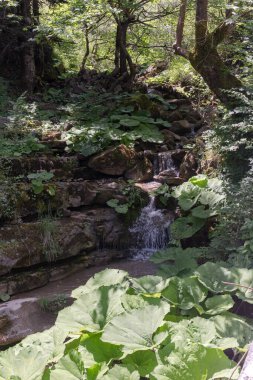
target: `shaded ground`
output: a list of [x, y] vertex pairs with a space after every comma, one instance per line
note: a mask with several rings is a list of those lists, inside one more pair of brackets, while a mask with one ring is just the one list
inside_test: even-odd
[[100, 266], [84, 269], [61, 280], [52, 282], [41, 288], [27, 292], [18, 294], [9, 301], [0, 305], [0, 315], [4, 315], [9, 317], [10, 322], [6, 324], [0, 334], [0, 347], [5, 347], [17, 342], [26, 336], [33, 333], [42, 331], [50, 327], [54, 324], [57, 314], [48, 310], [47, 301], [62, 294], [60, 299], [64, 301], [62, 306], [70, 305], [70, 295], [72, 290], [83, 284], [96, 273], [107, 268], [114, 268], [127, 271], [131, 276], [138, 277], [155, 273], [155, 266], [151, 262], [145, 261], [140, 261], [120, 260], [104, 266]]

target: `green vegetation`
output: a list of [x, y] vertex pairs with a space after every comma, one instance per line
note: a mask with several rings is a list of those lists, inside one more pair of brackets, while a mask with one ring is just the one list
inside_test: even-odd
[[[75, 299], [73, 305], [61, 311], [53, 328], [44, 332], [29, 336], [18, 345], [0, 354], [0, 374], [4, 379], [17, 377], [22, 380], [45, 379], [57, 379], [60, 375], [70, 379], [112, 379], [121, 377], [139, 379], [181, 379], [186, 376], [195, 380], [210, 379], [229, 379], [236, 364], [227, 358], [223, 351], [229, 348], [241, 351], [251, 341], [253, 334], [252, 326], [244, 319], [234, 314], [230, 311], [234, 304], [233, 295], [248, 302], [253, 302], [251, 293], [239, 287], [242, 283], [246, 286], [250, 285], [252, 280], [252, 272], [245, 269], [237, 269], [229, 270], [224, 266], [211, 263], [206, 263], [193, 272], [191, 276], [166, 278], [155, 276], [147, 276], [136, 279], [129, 277], [126, 272], [117, 270], [106, 270], [97, 274], [84, 285], [76, 289], [72, 295]], [[29, 367], [24, 365], [28, 357], [34, 359]], [[224, 281], [235, 282], [235, 286], [225, 285]]]
[[[253, 117], [252, 0], [197, 0], [193, 2], [186, 0], [45, 0], [3, 0], [0, 5], [0, 270], [0, 302], [8, 302], [19, 286], [11, 278], [40, 265], [47, 265], [51, 276], [52, 263], [68, 259], [69, 263], [75, 255], [78, 265], [91, 265], [93, 251], [101, 246], [110, 249], [120, 240], [128, 240], [128, 226], [148, 201], [143, 196], [145, 188], [156, 188], [146, 182], [158, 181], [162, 184], [153, 194], [152, 207], [162, 208], [149, 219], [164, 231], [161, 221], [169, 225], [169, 244], [149, 258], [157, 267], [157, 275], [134, 278], [119, 270], [106, 270], [97, 274], [84, 285], [73, 291], [74, 304], [62, 310], [67, 304], [66, 296], [62, 295], [38, 301], [42, 310], [58, 314], [55, 325], [49, 330], [29, 336], [16, 345], [0, 353], [0, 380], [145, 380], [238, 380], [240, 370], [227, 352], [234, 352], [234, 359], [239, 360], [253, 340], [252, 318], [244, 318], [234, 313], [240, 301], [247, 307], [253, 303], [252, 289], [253, 283]], [[122, 145], [121, 162], [112, 152]]]
[[143, 206], [144, 202], [140, 189], [135, 186], [134, 181], [129, 180], [127, 185], [122, 189], [122, 194], [127, 200], [126, 204], [121, 202], [117, 199], [112, 199], [106, 202], [108, 206], [113, 208], [117, 213], [122, 214], [126, 214], [130, 211], [134, 211], [135, 209], [139, 209]]

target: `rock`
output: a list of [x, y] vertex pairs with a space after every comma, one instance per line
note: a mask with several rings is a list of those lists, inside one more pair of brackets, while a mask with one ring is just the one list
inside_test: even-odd
[[123, 249], [119, 250], [113, 249], [100, 249], [100, 250], [85, 254], [80, 256], [74, 257], [70, 260], [65, 261], [54, 264], [53, 263], [47, 268], [27, 270], [26, 268], [20, 272], [12, 275], [4, 276], [5, 280], [0, 279], [0, 289], [3, 289], [3, 293], [7, 293], [11, 296], [36, 289], [44, 286], [50, 282], [58, 281], [74, 274], [79, 271], [92, 266], [105, 265], [109, 263], [113, 259], [120, 259], [126, 257], [129, 253]]
[[88, 165], [92, 169], [102, 173], [115, 176], [119, 176], [124, 174], [124, 172], [132, 167], [136, 164], [136, 155], [135, 151], [126, 147], [126, 146], [122, 144], [117, 147], [110, 148], [96, 155], [89, 160]]
[[160, 117], [164, 120], [169, 121], [167, 122], [172, 122], [176, 121], [181, 120], [183, 119], [183, 115], [177, 110], [171, 112], [163, 110], [161, 110], [160, 113]]
[[64, 152], [67, 145], [66, 146], [66, 141], [63, 140], [59, 140], [55, 139], [57, 140], [42, 141], [42, 144], [47, 148], [50, 150], [57, 152], [62, 153]]
[[74, 156], [68, 157], [60, 157], [49, 155], [39, 155], [41, 156], [26, 157], [26, 156], [10, 158], [0, 158], [0, 165], [8, 168], [8, 176], [19, 176], [21, 175], [26, 176], [32, 172], [45, 171], [51, 171], [56, 179], [71, 178], [75, 176], [75, 171], [79, 169], [79, 162], [78, 158]]
[[9, 118], [5, 117], [0, 117], [0, 129], [3, 128], [5, 128], [8, 124], [10, 122]]
[[85, 206], [97, 205], [104, 206], [111, 199], [115, 198], [120, 200], [125, 199], [122, 193], [123, 188], [128, 183], [124, 180], [120, 179], [110, 180], [104, 179], [102, 180], [91, 180], [63, 182], [55, 182], [50, 185], [54, 187], [55, 192], [55, 196], [50, 196], [44, 191], [40, 194], [34, 196], [31, 185], [22, 183], [16, 185], [15, 208], [15, 217], [20, 217], [25, 218], [37, 215], [38, 211], [42, 214], [47, 214], [49, 202], [51, 212], [56, 212], [60, 210], [64, 210], [78, 208]]
[[127, 239], [127, 227], [120, 221], [118, 216], [113, 209], [105, 208], [107, 209], [100, 208], [83, 212], [73, 212], [70, 218], [56, 219], [45, 219], [37, 222], [25, 223], [18, 225], [9, 225], [0, 229], [0, 238], [1, 242], [0, 253], [0, 275], [4, 275], [13, 269], [22, 268], [27, 268], [31, 266], [44, 263], [48, 261], [56, 261], [84, 254], [93, 250], [100, 246], [109, 247], [123, 244], [124, 240], [123, 237]]
[[162, 132], [164, 136], [164, 141], [167, 146], [170, 149], [174, 149], [176, 145], [177, 144], [181, 142], [181, 136], [180, 136], [168, 129], [163, 129]]
[[138, 160], [138, 161], [134, 167], [126, 171], [125, 176], [125, 178], [139, 182], [152, 180], [153, 176], [153, 166], [150, 160], [149, 161], [146, 157], [142, 159], [144, 160]]
[[181, 105], [179, 109], [180, 112], [183, 116], [185, 118], [191, 123], [195, 123], [194, 124], [202, 119], [202, 118], [199, 112], [193, 109], [191, 105]]
[[61, 132], [59, 131], [53, 131], [49, 132], [42, 134], [42, 141], [48, 141], [61, 140]]
[[167, 175], [162, 174], [163, 172], [162, 173], [154, 177], [155, 180], [163, 184], [166, 184], [172, 186], [176, 186], [181, 185], [184, 181], [184, 179], [180, 177]]
[[145, 192], [149, 194], [152, 193], [158, 189], [161, 185], [161, 183], [156, 181], [151, 181], [153, 182], [143, 183], [137, 183], [135, 186], [139, 188]]
[[171, 152], [171, 156], [173, 160], [176, 164], [178, 167], [181, 164], [186, 154], [186, 150], [182, 149], [177, 149]]
[[193, 176], [196, 175], [198, 167], [198, 163], [196, 158], [194, 154], [191, 152], [190, 152], [186, 154], [182, 163], [179, 170], [180, 176], [186, 180], [187, 180]]
[[6, 315], [2, 314], [1, 316], [0, 314], [0, 331], [1, 331], [5, 328], [10, 324], [10, 318]]
[[191, 103], [191, 101], [187, 98], [178, 98], [180, 99], [174, 98], [176, 99], [169, 99], [169, 103], [172, 105], [178, 106], [185, 105], [185, 104], [190, 105]]
[[46, 270], [41, 270], [39, 271], [24, 273], [17, 274], [11, 277], [8, 281], [8, 285], [7, 292], [10, 296], [18, 293], [27, 291], [35, 289], [41, 287], [45, 285], [49, 282], [50, 276], [50, 272]]
[[191, 127], [192, 127], [190, 123], [185, 119], [181, 120], [180, 120], [172, 122], [171, 128], [170, 128], [172, 132], [176, 133], [177, 134], [182, 134], [189, 133], [191, 131]]
[[28, 335], [34, 332], [43, 331], [49, 327], [52, 326], [56, 319], [56, 315], [52, 313], [48, 313], [42, 310], [40, 306], [37, 298], [33, 297], [29, 297], [18, 300], [12, 300], [1, 305], [0, 306], [0, 315], [4, 312], [9, 321], [9, 325], [5, 325], [5, 328], [0, 330], [0, 346], [6, 346], [14, 344], [21, 340]]

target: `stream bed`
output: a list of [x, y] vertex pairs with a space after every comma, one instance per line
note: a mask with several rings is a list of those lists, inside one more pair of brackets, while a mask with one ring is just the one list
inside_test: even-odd
[[33, 333], [40, 332], [52, 326], [56, 320], [57, 312], [48, 310], [47, 305], [48, 300], [57, 299], [61, 302], [63, 307], [70, 305], [72, 301], [70, 297], [72, 290], [86, 283], [88, 279], [97, 273], [107, 268], [113, 268], [127, 271], [131, 276], [138, 277], [150, 274], [155, 274], [155, 265], [148, 261], [128, 260], [119, 260], [106, 265], [97, 266], [83, 269], [61, 280], [51, 282], [41, 288], [30, 291], [13, 296], [11, 300], [0, 305], [0, 313], [9, 317], [10, 321], [0, 332], [0, 350], [5, 348], [19, 341], [28, 335]]

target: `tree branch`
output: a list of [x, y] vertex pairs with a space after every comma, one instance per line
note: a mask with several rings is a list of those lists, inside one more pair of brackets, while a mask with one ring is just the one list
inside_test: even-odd
[[181, 4], [180, 7], [178, 20], [176, 32], [176, 40], [173, 46], [175, 54], [182, 56], [188, 59], [189, 53], [187, 50], [182, 47], [184, 33], [184, 29], [186, 14], [187, 5], [188, 1], [186, 0], [181, 0]]

